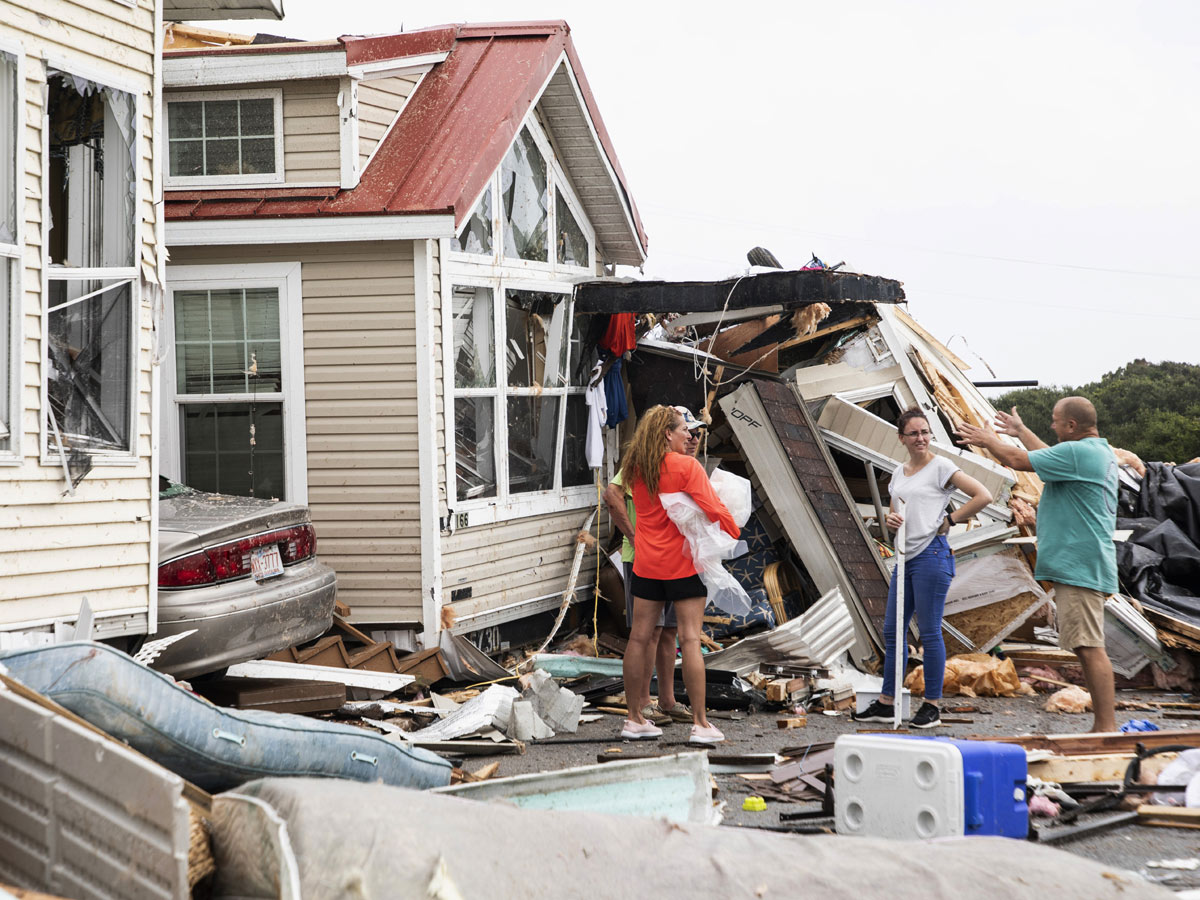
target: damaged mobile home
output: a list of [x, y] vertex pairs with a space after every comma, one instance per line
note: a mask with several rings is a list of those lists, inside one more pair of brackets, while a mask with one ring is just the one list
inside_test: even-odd
[[[574, 556], [573, 537], [596, 499], [596, 479], [583, 450], [589, 410], [584, 397], [596, 352], [572, 311], [572, 285], [645, 260], [646, 237], [565, 22], [444, 27], [315, 43], [208, 43], [177, 27], [165, 60], [167, 282], [161, 422], [163, 472], [198, 488], [276, 497], [307, 504], [353, 622], [386, 630], [401, 646], [434, 645], [443, 626], [476, 635], [486, 649], [496, 649], [494, 625], [556, 608]], [[592, 585], [590, 562], [579, 587]]]

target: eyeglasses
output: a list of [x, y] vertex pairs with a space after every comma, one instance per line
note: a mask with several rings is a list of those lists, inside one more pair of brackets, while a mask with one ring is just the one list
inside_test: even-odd
[[927, 430], [921, 430], [919, 431], [907, 432], [903, 433], [904, 437], [914, 438], [921, 437], [931, 437], [931, 431]]

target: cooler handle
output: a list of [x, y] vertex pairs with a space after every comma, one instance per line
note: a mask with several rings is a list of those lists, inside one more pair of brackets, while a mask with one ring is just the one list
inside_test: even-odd
[[984, 773], [975, 771], [965, 773], [964, 788], [964, 813], [966, 829], [968, 832], [980, 827], [985, 823], [980, 807], [980, 800]]

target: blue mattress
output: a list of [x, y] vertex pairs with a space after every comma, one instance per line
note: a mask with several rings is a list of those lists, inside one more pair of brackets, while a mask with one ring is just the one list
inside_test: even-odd
[[447, 785], [451, 776], [451, 763], [426, 750], [405, 747], [372, 731], [297, 715], [217, 707], [115, 649], [99, 643], [71, 642], [34, 648], [0, 651], [0, 662], [14, 678], [198, 786], [212, 792], [228, 790], [254, 779], [272, 776], [327, 776], [422, 789]]

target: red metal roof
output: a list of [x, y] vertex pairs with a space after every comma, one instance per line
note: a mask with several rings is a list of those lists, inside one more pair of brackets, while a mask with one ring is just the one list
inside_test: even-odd
[[[167, 191], [165, 195], [167, 221], [268, 216], [303, 216], [453, 213], [457, 224], [464, 222], [474, 202], [501, 161], [527, 114], [564, 55], [576, 80], [588, 115], [631, 215], [642, 252], [648, 243], [623, 173], [580, 64], [565, 21], [450, 26], [386, 36], [341, 38], [350, 66], [437, 52], [448, 52], [447, 58], [433, 67], [410, 98], [398, 121], [379, 146], [355, 189], [269, 189]], [[211, 51], [186, 51], [188, 55], [230, 52], [219, 48]]]

